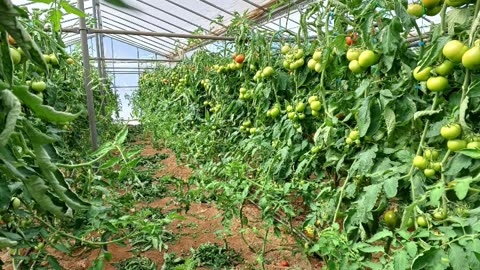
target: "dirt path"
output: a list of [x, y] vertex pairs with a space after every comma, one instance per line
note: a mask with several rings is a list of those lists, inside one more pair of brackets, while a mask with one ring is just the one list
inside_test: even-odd
[[[261, 269], [259, 262], [260, 256], [259, 252], [262, 248], [264, 231], [260, 220], [261, 214], [259, 210], [253, 206], [246, 206], [244, 212], [249, 221], [249, 228], [244, 228], [244, 241], [241, 236], [241, 224], [238, 218], [232, 219], [231, 234], [225, 234], [221, 223], [222, 213], [213, 205], [206, 203], [192, 203], [187, 214], [182, 213], [185, 219], [172, 222], [166, 229], [170, 231], [179, 238], [171, 243], [167, 243], [168, 247], [167, 251], [150, 250], [141, 254], [141, 255], [149, 258], [158, 264], [158, 270], [163, 265], [165, 252], [171, 253], [175, 252], [177, 256], [189, 256], [191, 248], [197, 249], [203, 243], [217, 243], [222, 246], [226, 243], [231, 248], [240, 253], [244, 261], [234, 269]], [[265, 269], [322, 269], [319, 261], [306, 258], [298, 252], [295, 256], [291, 251], [298, 246], [292, 237], [283, 235], [280, 239], [274, 236], [272, 228], [269, 233], [269, 238], [266, 245]], [[163, 165], [154, 175], [155, 178], [166, 176], [172, 176], [180, 179], [187, 180], [192, 172], [189, 168], [178, 164], [174, 154], [168, 149], [156, 150], [149, 144], [145, 144], [141, 156], [147, 157], [159, 154], [165, 154], [169, 156], [162, 161]], [[88, 252], [73, 257], [69, 257], [55, 250], [55, 255], [64, 269], [75, 270], [83, 270], [90, 267], [99, 254], [99, 250]], [[105, 264], [104, 269], [109, 270], [117, 269], [114, 264], [134, 256], [131, 246], [125, 242], [126, 246], [111, 245], [107, 247], [112, 256], [112, 260]], [[181, 207], [174, 198], [168, 197], [145, 204], [137, 204], [136, 209], [144, 207], [158, 208], [165, 212]], [[288, 262], [290, 266], [286, 267], [281, 265], [282, 260]], [[255, 228], [256, 233], [251, 229]]]

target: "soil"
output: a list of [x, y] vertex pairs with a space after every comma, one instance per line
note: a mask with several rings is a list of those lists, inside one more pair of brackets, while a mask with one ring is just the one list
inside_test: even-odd
[[[241, 229], [241, 224], [238, 218], [232, 219], [232, 224], [230, 228], [230, 233], [226, 233], [222, 224], [222, 212], [209, 203], [192, 203], [187, 214], [182, 213], [185, 219], [172, 222], [166, 229], [171, 231], [179, 239], [168, 243], [167, 251], [150, 250], [140, 254], [157, 263], [159, 270], [163, 264], [165, 252], [171, 253], [175, 252], [177, 256], [189, 256], [191, 247], [195, 249], [205, 243], [217, 243], [223, 246], [224, 244], [240, 253], [244, 261], [235, 267], [235, 269], [261, 269], [259, 261], [263, 243], [263, 236], [266, 232], [262, 229], [261, 212], [254, 205], [247, 205], [244, 209], [244, 214], [249, 220], [249, 226], [244, 228], [244, 240], [242, 240]], [[265, 259], [265, 269], [321, 269], [322, 265], [320, 261], [305, 256], [298, 252], [298, 245], [292, 237], [283, 233], [280, 239], [276, 237], [271, 228], [265, 248], [266, 252]], [[161, 161], [163, 165], [154, 175], [156, 178], [169, 175], [186, 180], [191, 176], [192, 170], [178, 163], [173, 152], [168, 149], [156, 150], [148, 143], [144, 142], [144, 148], [141, 155], [145, 157], [157, 154], [167, 154], [167, 158]], [[99, 250], [90, 251], [78, 250], [77, 256], [70, 257], [53, 249], [50, 254], [54, 255], [64, 269], [75, 270], [83, 270], [90, 267], [99, 254]], [[132, 247], [128, 245], [126, 240], [125, 246], [111, 244], [107, 248], [112, 255], [112, 260], [105, 264], [104, 269], [109, 270], [117, 269], [113, 264], [137, 255], [132, 252]], [[166, 197], [147, 204], [138, 204], [135, 208], [140, 209], [145, 206], [162, 209], [163, 212], [181, 207], [174, 197]], [[282, 266], [282, 261], [288, 262], [288, 267]], [[5, 261], [3, 255], [0, 259]], [[255, 234], [251, 228], [255, 228]]]

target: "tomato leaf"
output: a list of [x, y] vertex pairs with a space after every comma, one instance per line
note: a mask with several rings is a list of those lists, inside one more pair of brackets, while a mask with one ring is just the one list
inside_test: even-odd
[[55, 270], [61, 270], [63, 269], [55, 257], [48, 255], [46, 259], [49, 265], [49, 267], [50, 267]]
[[459, 112], [459, 118], [458, 122], [463, 126], [467, 126], [465, 119], [467, 112], [469, 102], [469, 98], [470, 97], [466, 96], [460, 105]]
[[366, 79], [364, 80], [363, 80], [355, 91], [355, 95], [357, 98], [363, 95], [364, 95], [365, 91], [369, 88], [371, 81], [370, 79]]
[[12, 240], [8, 238], [2, 237], [0, 237], [0, 249], [2, 249], [4, 248], [16, 246], [19, 243], [16, 241]]
[[472, 181], [472, 177], [463, 177], [465, 178], [456, 179], [455, 181], [457, 182], [454, 187], [455, 193], [457, 196], [459, 200], [463, 200], [467, 195], [469, 190], [471, 181]]
[[76, 15], [83, 18], [86, 17], [86, 14], [77, 8], [71, 5], [70, 5], [68, 1], [63, 0], [60, 2], [63, 9], [68, 13]]
[[396, 118], [395, 113], [391, 108], [387, 107], [386, 107], [384, 111], [384, 117], [387, 130], [387, 135], [390, 136], [395, 129], [396, 125]]
[[419, 118], [425, 116], [429, 116], [434, 115], [441, 112], [441, 110], [423, 110], [425, 111], [421, 111], [415, 112], [414, 116], [414, 120], [418, 119]]
[[368, 97], [363, 100], [358, 112], [358, 125], [361, 138], [362, 137], [366, 135], [371, 123], [370, 111], [371, 97]]
[[365, 242], [369, 243], [373, 243], [377, 241], [388, 237], [392, 237], [393, 235], [393, 233], [389, 230], [384, 230], [377, 233]]
[[0, 34], [0, 38], [1, 42], [0, 46], [0, 56], [2, 59], [0, 67], [0, 74], [4, 80], [4, 81], [10, 85], [12, 85], [13, 81], [14, 69], [14, 64], [10, 53], [10, 49], [8, 43], [8, 36], [6, 32], [1, 30]]
[[401, 270], [408, 269], [410, 259], [408, 254], [406, 251], [402, 250], [399, 250], [395, 252], [393, 263], [394, 267], [394, 270]]
[[387, 27], [384, 27], [379, 34], [380, 38], [380, 42], [382, 49], [382, 53], [386, 55], [395, 55], [395, 52], [401, 47], [403, 43], [403, 39], [400, 34], [403, 30], [400, 20], [396, 17], [392, 19], [392, 20]]
[[0, 181], [0, 211], [4, 211], [8, 210], [10, 204], [11, 192], [6, 181]]
[[55, 123], [65, 123], [70, 122], [76, 119], [80, 114], [80, 112], [75, 114], [68, 113], [56, 111], [52, 107], [42, 104], [42, 99], [34, 94], [29, 92], [27, 86], [14, 86], [13, 89], [13, 93], [29, 108], [34, 112], [35, 116], [44, 120]]
[[[432, 248], [420, 254], [414, 259], [413, 264], [411, 268], [412, 270], [427, 269], [435, 269], [429, 267], [436, 265], [441, 265], [441, 258], [446, 255], [445, 254], [441, 249], [434, 247], [432, 247]], [[442, 268], [439, 269], [443, 269], [443, 266]], [[439, 268], [434, 268], [437, 269]]]
[[480, 159], [480, 149], [464, 149], [457, 152], [461, 154], [462, 154], [474, 159]]
[[[469, 168], [472, 163], [472, 159], [465, 155], [456, 155], [451, 161], [450, 165], [448, 169], [445, 173], [445, 175], [452, 176], [457, 176], [460, 171], [464, 169]], [[464, 151], [466, 150], [461, 150]]]
[[122, 0], [106, 0], [104, 1], [114, 6], [131, 10], [139, 10], [126, 3]]
[[468, 90], [468, 96], [472, 98], [475, 97], [480, 97], [480, 80], [475, 80], [469, 85]]
[[6, 109], [7, 116], [3, 130], [0, 134], [0, 147], [4, 147], [7, 143], [10, 137], [13, 133], [15, 129], [18, 118], [19, 119], [21, 112], [21, 106], [19, 101], [16, 97], [10, 90], [2, 90], [0, 93], [0, 102], [2, 103], [4, 110]]
[[421, 60], [418, 65], [422, 67], [420, 68], [423, 69], [428, 66], [432, 65], [433, 62], [436, 61], [442, 50], [445, 44], [449, 41], [450, 41], [450, 37], [446, 36], [440, 36], [437, 40], [433, 39], [429, 44], [431, 44], [431, 46], [426, 52], [424, 56]]
[[51, 11], [50, 9], [49, 15], [48, 17], [51, 22], [54, 31], [57, 32], [61, 30], [61, 22], [63, 15], [63, 14], [60, 10], [56, 9], [52, 9]]
[[443, 184], [441, 185], [437, 185], [437, 187], [431, 190], [430, 193], [430, 198], [429, 205], [436, 207], [439, 206], [440, 200], [444, 194], [445, 192], [445, 188]]
[[388, 198], [392, 198], [396, 196], [398, 187], [398, 179], [399, 178], [391, 177], [384, 181], [384, 190], [387, 197]]
[[450, 261], [450, 263], [453, 269], [469, 269], [468, 264], [467, 256], [465, 252], [464, 248], [455, 243], [451, 243], [450, 248], [448, 253], [448, 257]]

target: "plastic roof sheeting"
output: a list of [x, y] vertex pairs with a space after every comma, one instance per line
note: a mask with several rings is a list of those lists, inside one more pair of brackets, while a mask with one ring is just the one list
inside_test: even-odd
[[[86, 23], [89, 27], [116, 30], [126, 30], [188, 34], [223, 35], [227, 27], [230, 23], [236, 12], [242, 14], [247, 13], [250, 18], [259, 22], [259, 28], [274, 31], [287, 28], [293, 32], [297, 32], [299, 28], [300, 12], [308, 3], [315, 2], [311, 0], [291, 0], [291, 8], [272, 17], [269, 21], [265, 21], [265, 16], [269, 11], [269, 7], [279, 0], [123, 0], [137, 10], [129, 10], [116, 7], [104, 1], [99, 3], [101, 17], [96, 25]], [[120, 35], [108, 35], [114, 38], [169, 58], [174, 57], [179, 49], [187, 49], [187, 40], [182, 38]], [[78, 17], [71, 14], [65, 14], [61, 23], [63, 28], [78, 28]], [[25, 5], [30, 9], [37, 8], [44, 9], [49, 8], [50, 4], [39, 3], [26, 0], [11, 0], [16, 5]], [[417, 21], [420, 27], [428, 31], [431, 21], [435, 23], [439, 21], [439, 16], [422, 18]], [[79, 41], [79, 35], [74, 33], [65, 33], [64, 40], [67, 45], [73, 44]], [[93, 18], [93, 9], [92, 4], [98, 0], [85, 0], [85, 13]], [[76, 1], [72, 1], [72, 5], [76, 6]], [[409, 0], [410, 4], [415, 0]], [[289, 11], [288, 20], [286, 15]]]

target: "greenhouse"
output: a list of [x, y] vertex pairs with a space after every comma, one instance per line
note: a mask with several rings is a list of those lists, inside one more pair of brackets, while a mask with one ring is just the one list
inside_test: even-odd
[[480, 0], [77, 0], [0, 0], [0, 227], [0, 269], [136, 269], [396, 269], [480, 269]]

